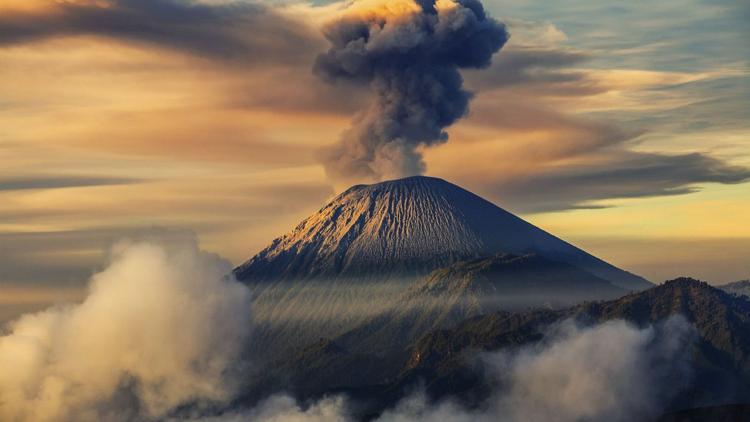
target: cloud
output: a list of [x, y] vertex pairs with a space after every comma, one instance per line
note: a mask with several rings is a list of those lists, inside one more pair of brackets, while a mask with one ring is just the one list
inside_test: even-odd
[[[562, 105], [575, 99], [595, 98], [610, 90], [621, 89], [599, 81], [589, 93], [587, 78], [571, 83], [564, 89], [554, 81], [546, 81], [542, 79], [520, 79], [510, 83], [486, 81], [475, 112], [453, 130], [457, 141], [426, 153], [436, 176], [448, 177], [517, 212], [529, 213], [606, 207], [608, 199], [639, 198], [689, 194], [701, 190], [704, 183], [737, 184], [750, 180], [750, 169], [706, 152], [674, 153], [644, 150], [648, 139], [658, 136], [658, 131], [653, 132], [648, 122], [614, 120], [612, 111], [608, 119], [592, 113], [585, 115], [564, 111]], [[677, 142], [685, 134], [671, 134], [669, 142]], [[461, 156], [462, 160], [456, 164], [456, 156]], [[468, 160], [473, 166], [461, 165]]]
[[151, 44], [211, 58], [230, 59], [245, 63], [290, 63], [312, 53], [318, 37], [303, 23], [257, 3], [233, 2], [210, 4], [191, 1], [165, 0], [117, 0], [70, 2], [34, 0], [40, 6], [31, 9], [15, 8], [4, 10], [0, 18], [0, 46], [31, 42], [53, 37], [84, 35], [102, 36], [124, 41]]
[[599, 208], [606, 205], [592, 202], [618, 198], [634, 198], [689, 194], [700, 190], [700, 185], [707, 183], [738, 184], [750, 180], [750, 168], [735, 166], [713, 157], [699, 153], [671, 155], [665, 154], [621, 151], [606, 155], [597, 162], [545, 170], [504, 183], [494, 184], [493, 195], [515, 204], [520, 204], [520, 208], [527, 212], [562, 210], [574, 208]]
[[[243, 261], [285, 230], [316, 209], [333, 194], [320, 167], [259, 171], [243, 166], [236, 168], [214, 168], [210, 175], [201, 170], [198, 175], [181, 174], [179, 168], [174, 172], [168, 166], [148, 163], [145, 171], [157, 172], [149, 183], [72, 189], [25, 190], [0, 192], [3, 196], [0, 218], [4, 226], [0, 228], [0, 289], [9, 286], [23, 287], [31, 290], [56, 286], [81, 289], [94, 269], [101, 269], [107, 260], [105, 251], [120, 238], [150, 239], [157, 238], [163, 243], [185, 242], [200, 237], [205, 245], [235, 263]], [[197, 166], [193, 164], [187, 168], [193, 172]]]
[[[109, 259], [105, 251], [114, 246], [118, 239], [125, 238], [151, 242], [156, 241], [163, 246], [171, 246], [197, 242], [196, 234], [190, 230], [171, 228], [100, 227], [87, 229], [81, 228], [74, 230], [15, 232], [0, 231], [0, 288], [10, 287], [26, 289], [30, 291], [55, 287], [81, 289], [85, 287], [86, 280], [92, 275], [92, 269], [102, 269]], [[13, 219], [11, 216], [0, 214], [5, 218]], [[27, 215], [25, 221], [31, 219]]]
[[510, 369], [510, 387], [497, 400], [495, 414], [507, 411], [513, 421], [562, 421], [603, 420], [618, 421], [641, 420], [656, 416], [662, 411], [659, 407], [686, 385], [690, 358], [684, 352], [694, 339], [694, 330], [683, 317], [677, 316], [657, 325], [639, 329], [623, 321], [614, 321], [587, 328], [581, 328], [570, 322], [564, 323], [552, 343], [533, 347], [507, 359], [501, 355], [489, 356], [490, 363], [497, 365], [498, 374]]
[[344, 133], [340, 142], [324, 150], [321, 157], [329, 177], [337, 182], [374, 181], [423, 173], [425, 167], [417, 147], [435, 145], [446, 141], [448, 136], [444, 129], [467, 113], [471, 94], [463, 88], [463, 79], [459, 72], [460, 68], [482, 68], [489, 65], [493, 54], [503, 46], [508, 38], [504, 25], [487, 16], [481, 4], [476, 0], [414, 2], [410, 0], [356, 2], [343, 12], [342, 16], [325, 27], [324, 32], [332, 47], [317, 58], [314, 69], [317, 74], [331, 81], [343, 80], [368, 86], [373, 95], [371, 104], [355, 116], [352, 128]]
[[583, 52], [561, 48], [539, 47], [524, 47], [510, 46], [493, 61], [493, 65], [484, 71], [466, 71], [467, 85], [471, 88], [481, 92], [504, 88], [522, 89], [529, 91], [536, 89], [538, 95], [547, 96], [585, 96], [603, 92], [608, 88], [594, 80], [584, 71], [570, 69], [582, 64], [591, 59], [590, 55]]
[[238, 422], [253, 421], [276, 422], [347, 422], [351, 420], [346, 409], [346, 400], [340, 396], [326, 398], [305, 407], [301, 406], [295, 399], [286, 395], [278, 395], [269, 398], [253, 409], [231, 412], [218, 416], [207, 416], [196, 418], [193, 422]]
[[88, 296], [78, 305], [62, 306], [23, 316], [9, 325], [7, 334], [0, 338], [0, 407], [0, 419], [20, 421], [67, 421], [148, 419], [164, 416], [178, 406], [197, 401], [221, 402], [232, 397], [242, 372], [240, 356], [251, 332], [250, 295], [248, 288], [226, 277], [232, 267], [217, 256], [200, 251], [194, 243], [167, 248], [150, 243], [125, 243], [114, 249], [111, 265], [92, 278]]
[[[79, 15], [140, 16], [141, 25], [154, 26], [143, 33], [129, 34], [127, 28], [104, 29], [65, 23], [66, 33], [40, 24], [46, 35], [24, 41], [46, 39], [63, 34], [87, 34], [140, 43], [155, 34], [145, 47], [164, 47], [215, 60], [200, 63], [151, 49], [120, 45], [116, 49], [106, 40], [35, 44], [37, 55], [23, 49], [5, 51], [12, 104], [43, 97], [42, 105], [6, 114], [12, 137], [36, 143], [33, 162], [41, 157], [38, 146], [53, 138], [57, 144], [121, 155], [228, 163], [241, 162], [257, 166], [281, 168], [315, 162], [315, 152], [338, 135], [350, 110], [366, 108], [370, 84], [357, 78], [338, 77], [332, 86], [317, 81], [309, 68], [316, 54], [325, 48], [323, 37], [315, 28], [324, 16], [343, 7], [263, 6], [254, 3], [145, 1], [83, 2], [51, 2], [36, 0], [37, 7], [4, 9], [0, 17], [0, 29], [4, 21], [47, 19], [78, 21]], [[530, 212], [600, 207], [605, 199], [655, 196], [694, 192], [700, 183], [722, 183], [739, 178], [744, 170], [705, 153], [703, 160], [673, 158], [668, 154], [635, 154], [629, 142], [679, 136], [722, 136], [694, 131], [712, 125], [735, 130], [741, 143], [740, 108], [728, 103], [719, 108], [709, 91], [720, 89], [739, 92], [733, 78], [706, 79], [698, 75], [663, 72], [620, 73], [584, 68], [591, 61], [601, 61], [601, 53], [567, 48], [564, 35], [552, 25], [509, 20], [514, 37], [486, 70], [460, 69], [469, 91], [478, 92], [471, 115], [452, 128], [453, 142], [437, 148], [384, 147], [379, 155], [355, 142], [334, 145], [322, 154], [330, 175], [338, 162], [374, 176], [376, 170], [393, 176], [423, 171], [426, 162], [434, 175], [450, 178], [517, 211]], [[285, 50], [286, 30], [295, 26], [310, 43], [297, 52], [295, 43], [284, 62], [259, 54], [247, 54], [248, 42]], [[667, 173], [687, 164], [696, 170], [697, 180], [644, 175], [638, 170], [658, 159]], [[204, 51], [202, 46], [187, 47], [196, 31], [210, 31], [216, 37], [227, 37], [227, 52]], [[648, 100], [649, 113], [638, 118], [629, 107], [645, 104], [638, 91], [647, 88], [651, 96], [679, 97], [677, 109]], [[241, 20], [268, 13], [281, 22], [256, 37]], [[596, 116], [580, 116], [580, 109], [610, 107], [627, 93], [636, 96]], [[621, 176], [608, 197], [597, 176], [616, 172]], [[54, 80], [66, 80], [50, 91], [49, 79], [35, 77], [37, 68], [52, 69]], [[78, 110], [69, 104], [78, 104], [82, 96], [90, 96], [97, 105]], [[43, 175], [24, 176], [23, 186], [45, 183]], [[187, 26], [181, 28], [165, 11], [175, 8]], [[680, 97], [690, 87], [695, 90], [700, 103]], [[66, 109], [66, 117], [53, 127], [43, 123], [58, 118], [59, 109]], [[79, 54], [58, 54], [61, 44], [75, 49]], [[173, 43], [169, 37], [185, 37], [185, 43]], [[674, 119], [674, 113], [691, 115], [690, 119]], [[546, 188], [544, 180], [551, 180], [556, 189]], [[99, 24], [119, 22], [111, 16]], [[226, 66], [226, 59], [234, 60], [238, 66]], [[481, 149], [468, 144], [486, 142]], [[243, 67], [252, 63], [252, 75]], [[14, 162], [28, 157], [12, 156]], [[347, 135], [358, 136], [353, 128]]]
[[136, 179], [105, 177], [83, 176], [28, 176], [24, 177], [0, 178], [0, 191], [30, 190], [35, 189], [54, 189], [74, 187], [101, 186], [136, 183], [140, 181]]

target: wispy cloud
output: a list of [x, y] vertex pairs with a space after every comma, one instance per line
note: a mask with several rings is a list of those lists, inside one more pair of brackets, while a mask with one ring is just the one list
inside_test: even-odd
[[243, 63], [256, 63], [265, 66], [271, 63], [286, 63], [293, 62], [306, 55], [314, 48], [316, 36], [305, 24], [286, 17], [272, 9], [257, 3], [238, 2], [211, 4], [170, 0], [110, 0], [98, 2], [62, 2], [34, 0], [40, 7], [30, 10], [4, 10], [0, 20], [0, 46], [31, 42], [53, 37], [87, 35], [107, 37], [122, 41], [143, 43], [180, 50], [203, 56], [236, 60]]
[[688, 194], [698, 191], [707, 183], [736, 184], [750, 180], [750, 169], [739, 166], [733, 166], [715, 158], [699, 153], [676, 155], [624, 152], [610, 156], [604, 156], [600, 162], [596, 163], [549, 169], [505, 183], [499, 183], [494, 186], [496, 196], [520, 205], [520, 209], [529, 212], [550, 211], [580, 208], [606, 207], [606, 199], [651, 197]]
[[63, 175], [57, 176], [38, 176], [18, 177], [4, 178], [0, 177], [0, 191], [32, 190], [33, 189], [56, 189], [72, 187], [100, 186], [126, 184], [137, 183], [141, 181], [137, 179], [90, 176], [67, 176]]

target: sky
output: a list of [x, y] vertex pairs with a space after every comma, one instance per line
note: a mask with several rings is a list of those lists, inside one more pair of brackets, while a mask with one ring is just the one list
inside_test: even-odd
[[683, 0], [611, 2], [580, 0], [548, 2], [486, 0], [483, 5], [491, 16], [504, 24], [510, 39], [488, 61], [459, 62], [464, 88], [474, 93], [467, 107], [439, 128], [440, 142], [417, 141], [406, 149], [407, 163], [362, 173], [344, 171], [330, 163], [373, 108], [372, 74], [342, 78], [330, 67], [316, 65], [339, 34], [331, 23], [357, 8], [345, 2], [134, 0], [0, 0], [0, 319], [53, 302], [79, 298], [90, 275], [102, 268], [112, 246], [122, 238], [197, 239], [202, 247], [240, 264], [352, 183], [371, 182], [409, 171], [444, 178], [484, 197], [601, 258], [656, 282], [686, 274], [715, 284], [750, 278], [750, 4], [741, 0]]

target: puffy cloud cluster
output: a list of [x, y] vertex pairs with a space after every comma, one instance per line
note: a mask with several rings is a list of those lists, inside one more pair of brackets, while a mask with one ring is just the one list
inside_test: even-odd
[[505, 26], [487, 15], [481, 3], [476, 0], [415, 1], [411, 0], [368, 0], [354, 3], [341, 17], [326, 26], [323, 32], [332, 45], [327, 52], [318, 56], [314, 69], [316, 73], [330, 80], [342, 80], [368, 86], [373, 96], [372, 102], [355, 116], [353, 126], [344, 133], [341, 141], [320, 154], [330, 178], [338, 182], [373, 181], [423, 173], [425, 165], [417, 148], [445, 142], [449, 135], [443, 130], [467, 113], [471, 93], [464, 89], [460, 68], [481, 68], [489, 66], [492, 57], [509, 39]]
[[561, 332], [552, 344], [529, 350], [506, 360], [500, 355], [490, 358], [499, 370], [510, 370], [510, 388], [496, 400], [495, 414], [507, 413], [512, 421], [584, 421], [599, 420], [620, 421], [637, 420], [657, 416], [665, 402], [683, 386], [689, 376], [689, 356], [683, 353], [694, 337], [693, 328], [681, 317], [674, 317], [659, 325], [639, 329], [623, 321], [614, 321], [590, 328], [581, 329], [570, 323], [564, 325]]
[[185, 244], [168, 248], [151, 243], [120, 244], [114, 252], [111, 264], [92, 278], [88, 295], [82, 303], [54, 308], [39, 313], [25, 315], [9, 325], [9, 329], [0, 341], [0, 419], [10, 421], [77, 421], [150, 419], [166, 415], [178, 406], [194, 403], [222, 402], [232, 397], [243, 369], [241, 355], [251, 332], [250, 293], [246, 287], [227, 277], [231, 267], [226, 261], [201, 251], [195, 244]]

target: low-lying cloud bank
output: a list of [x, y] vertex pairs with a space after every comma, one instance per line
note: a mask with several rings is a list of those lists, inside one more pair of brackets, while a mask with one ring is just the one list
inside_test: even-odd
[[[228, 404], [239, 392], [248, 363], [242, 356], [252, 338], [251, 291], [227, 276], [232, 267], [217, 256], [200, 251], [196, 244], [165, 247], [150, 243], [129, 243], [116, 247], [110, 266], [92, 278], [88, 297], [78, 305], [63, 306], [24, 316], [10, 324], [0, 343], [0, 419], [11, 421], [118, 421], [192, 418], [201, 421], [353, 421], [346, 396], [334, 396], [303, 407], [289, 396], [273, 396], [251, 409], [231, 409]], [[659, 414], [688, 377], [690, 343], [694, 337], [692, 326], [678, 316], [654, 327], [638, 328], [620, 320], [583, 328], [569, 321], [555, 328], [543, 342], [514, 352], [488, 353], [480, 358], [489, 378], [499, 385], [482, 408], [469, 410], [452, 402], [431, 403], [421, 394], [412, 395], [381, 415], [379, 422], [456, 421], [491, 421], [502, 417], [504, 421], [616, 421], [639, 420]]]
[[36, 421], [141, 420], [162, 417], [178, 406], [197, 401], [220, 402], [231, 398], [236, 388], [237, 374], [241, 373], [240, 355], [251, 332], [250, 293], [246, 287], [225, 277], [231, 270], [230, 264], [214, 255], [200, 251], [194, 243], [169, 249], [148, 243], [118, 245], [108, 268], [92, 277], [89, 294], [81, 304], [52, 308], [40, 313], [25, 315], [9, 325], [9, 332], [0, 339], [0, 419], [7, 421]]

